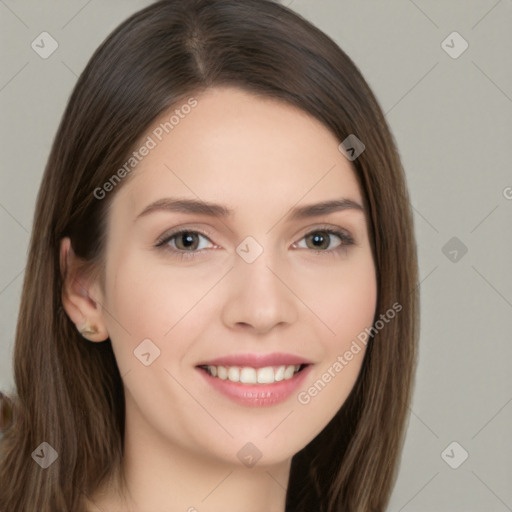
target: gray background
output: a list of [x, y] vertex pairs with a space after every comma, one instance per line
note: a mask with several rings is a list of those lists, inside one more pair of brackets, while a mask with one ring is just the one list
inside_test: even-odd
[[[419, 369], [399, 476], [388, 511], [400, 512], [512, 511], [512, 379], [509, 367], [512, 355], [512, 280], [510, 272], [512, 245], [512, 180], [511, 164], [512, 90], [511, 52], [512, 0], [452, 1], [395, 0], [391, 1], [284, 0], [287, 4], [329, 34], [355, 61], [376, 93], [393, 131], [406, 170], [414, 209], [420, 264], [422, 313]], [[9, 391], [13, 387], [11, 364], [15, 326], [36, 194], [52, 141], [68, 97], [83, 67], [103, 38], [130, 14], [150, 3], [146, 0], [72, 1], [0, 0], [2, 65], [0, 69], [1, 146], [0, 213], [0, 389]], [[44, 60], [31, 47], [31, 43], [45, 30], [59, 43], [57, 51]], [[451, 35], [442, 47], [442, 42], [455, 30], [470, 44], [466, 51], [454, 59], [445, 51], [459, 53], [464, 42]], [[456, 470], [449, 466], [460, 462], [465, 450], [470, 456]]]

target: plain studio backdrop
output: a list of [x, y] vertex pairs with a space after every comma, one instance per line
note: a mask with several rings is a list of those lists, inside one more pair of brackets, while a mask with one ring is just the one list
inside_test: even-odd
[[[512, 510], [512, 374], [509, 369], [512, 358], [512, 151], [512, 69], [510, 55], [512, 44], [512, 1], [508, 0], [395, 0], [386, 2], [346, 0], [287, 0], [283, 2], [331, 36], [359, 67], [378, 98], [395, 137], [406, 172], [414, 213], [420, 265], [421, 323], [419, 365], [400, 471], [388, 512], [504, 512]], [[0, 22], [2, 65], [0, 69], [1, 149], [0, 198], [0, 389], [9, 392], [14, 384], [11, 365], [16, 321], [36, 195], [53, 138], [71, 90], [89, 58], [108, 33], [130, 15], [151, 2], [140, 0], [56, 0], [52, 2], [0, 0]]]

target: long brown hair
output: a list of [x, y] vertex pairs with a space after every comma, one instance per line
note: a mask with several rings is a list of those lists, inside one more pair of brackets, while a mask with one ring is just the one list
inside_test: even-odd
[[[100, 268], [104, 252], [105, 221], [109, 204], [122, 182], [101, 201], [94, 194], [125, 161], [140, 136], [163, 111], [208, 88], [226, 84], [292, 104], [320, 120], [342, 142], [353, 133], [367, 146], [365, 150], [352, 164], [366, 202], [378, 283], [376, 320], [396, 302], [402, 311], [381, 330], [373, 329], [359, 376], [346, 402], [321, 433], [293, 457], [286, 501], [286, 512], [384, 511], [396, 477], [414, 379], [418, 327], [417, 264], [411, 210], [403, 171], [392, 136], [377, 101], [355, 64], [330, 38], [293, 11], [270, 0], [160, 0], [125, 20], [99, 47], [80, 76], [67, 105], [46, 166], [36, 206], [14, 348], [15, 422], [3, 435], [0, 445], [0, 511], [79, 512], [85, 511], [84, 493], [90, 493], [119, 469], [123, 450], [124, 410], [123, 386], [110, 341], [91, 343], [82, 338], [61, 307], [62, 279], [59, 266], [59, 240], [69, 235], [75, 254]], [[45, 470], [31, 459], [31, 453], [44, 441], [57, 451], [58, 459]]]

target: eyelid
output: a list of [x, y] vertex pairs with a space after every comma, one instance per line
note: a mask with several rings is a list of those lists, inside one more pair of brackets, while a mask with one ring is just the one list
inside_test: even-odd
[[310, 234], [314, 232], [321, 231], [325, 231], [329, 232], [333, 234], [344, 234], [347, 239], [351, 239], [354, 242], [353, 236], [349, 230], [340, 226], [331, 224], [323, 223], [314, 225], [313, 227], [307, 227], [302, 233], [301, 239]]
[[[166, 232], [157, 239], [155, 246], [160, 248], [170, 241], [169, 240], [177, 235], [184, 233], [195, 233], [200, 235], [206, 238], [215, 246], [211, 239], [212, 235], [201, 229], [193, 227], [189, 227], [185, 226], [171, 230]], [[188, 251], [191, 252], [200, 252], [198, 251]], [[185, 251], [178, 251], [181, 252], [187, 252]]]

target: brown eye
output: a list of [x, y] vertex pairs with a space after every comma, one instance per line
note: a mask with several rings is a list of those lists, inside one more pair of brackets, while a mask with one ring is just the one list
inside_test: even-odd
[[191, 232], [182, 232], [174, 236], [176, 248], [182, 250], [196, 250], [199, 243], [199, 237], [197, 233]]
[[317, 231], [309, 234], [305, 237], [307, 246], [312, 249], [318, 250], [324, 249], [328, 249], [331, 242], [330, 239], [330, 234], [326, 231]]
[[318, 254], [324, 253], [329, 254], [335, 254], [342, 250], [346, 250], [347, 248], [355, 243], [353, 238], [347, 231], [329, 228], [321, 228], [308, 232], [299, 242], [295, 244], [295, 247], [314, 250]]
[[162, 248], [166, 248], [173, 252], [188, 253], [192, 254], [208, 247], [211, 243], [208, 237], [200, 232], [189, 230], [183, 230], [165, 235], [157, 242], [156, 246]]

